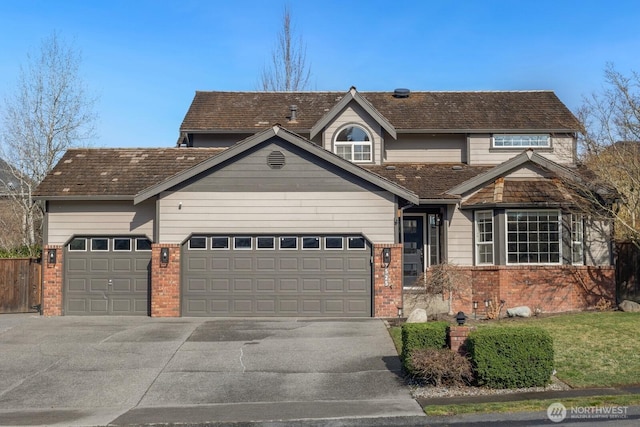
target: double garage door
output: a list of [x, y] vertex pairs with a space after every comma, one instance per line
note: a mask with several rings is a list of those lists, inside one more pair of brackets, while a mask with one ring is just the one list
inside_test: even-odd
[[372, 312], [371, 285], [371, 245], [364, 237], [355, 235], [278, 235], [274, 236], [238, 235], [193, 235], [182, 247], [181, 309], [184, 316], [301, 316], [370, 317]]
[[150, 272], [151, 258], [151, 243], [147, 238], [124, 237], [76, 237], [65, 247], [65, 284], [63, 293], [65, 315], [149, 315]]
[[[253, 316], [370, 317], [372, 313], [371, 280], [371, 244], [360, 235], [303, 235], [249, 236], [193, 235], [182, 247], [181, 284], [181, 311], [183, 316]], [[147, 238], [125, 237], [92, 237], [76, 237], [65, 247], [64, 313], [68, 315], [150, 315], [150, 302], [151, 243]]]

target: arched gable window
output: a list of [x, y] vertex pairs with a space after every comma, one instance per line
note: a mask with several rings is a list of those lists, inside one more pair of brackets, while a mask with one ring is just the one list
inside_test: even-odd
[[372, 139], [367, 131], [361, 127], [356, 125], [349, 125], [338, 132], [335, 139], [334, 144], [335, 154], [345, 159], [356, 163], [363, 162], [372, 162]]

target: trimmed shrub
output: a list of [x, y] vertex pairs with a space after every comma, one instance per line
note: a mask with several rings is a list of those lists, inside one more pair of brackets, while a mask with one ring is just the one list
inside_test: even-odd
[[411, 352], [410, 360], [414, 377], [419, 378], [438, 387], [443, 386], [458, 386], [470, 384], [473, 379], [473, 373], [470, 361], [465, 357], [446, 348], [435, 349], [431, 348], [415, 349]]
[[515, 388], [541, 386], [548, 384], [552, 375], [554, 355], [552, 338], [547, 331], [537, 327], [517, 327], [499, 328], [484, 328], [471, 332], [468, 338], [467, 347], [478, 385], [485, 385], [492, 388]]
[[413, 350], [418, 349], [431, 348], [436, 349], [445, 348], [447, 343], [447, 336], [446, 331], [449, 324], [443, 321], [436, 322], [416, 323], [405, 323], [402, 327], [402, 345], [403, 343], [401, 358], [406, 372], [413, 375], [410, 356]]

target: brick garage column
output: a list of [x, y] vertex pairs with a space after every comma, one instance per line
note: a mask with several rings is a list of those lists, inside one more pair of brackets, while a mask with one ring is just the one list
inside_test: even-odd
[[[180, 317], [180, 245], [174, 244], [153, 244], [152, 249], [151, 272], [151, 317]], [[169, 254], [167, 262], [161, 261], [161, 253], [163, 249], [169, 250]]]
[[[48, 245], [43, 248], [42, 261], [43, 290], [42, 301], [42, 314], [46, 316], [61, 316], [63, 309], [63, 301], [62, 297], [63, 289], [63, 275], [64, 255], [63, 247], [58, 245]], [[50, 250], [55, 250], [55, 263], [50, 262], [49, 257]]]
[[[373, 272], [374, 278], [373, 289], [374, 299], [373, 316], [382, 318], [398, 316], [398, 309], [402, 307], [403, 302], [402, 297], [402, 244], [374, 244], [374, 255]], [[391, 252], [391, 261], [389, 265], [385, 266], [382, 256], [384, 248], [389, 248]]]

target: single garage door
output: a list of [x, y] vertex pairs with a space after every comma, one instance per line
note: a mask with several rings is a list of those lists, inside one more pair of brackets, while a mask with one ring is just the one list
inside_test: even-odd
[[371, 245], [363, 236], [282, 235], [278, 236], [192, 236], [184, 245], [182, 251], [182, 291], [181, 310], [183, 316], [248, 316], [370, 317], [372, 312], [371, 285]]
[[66, 246], [65, 263], [64, 314], [69, 315], [149, 315], [150, 272], [151, 256], [151, 242], [145, 238], [121, 237], [76, 237]]

